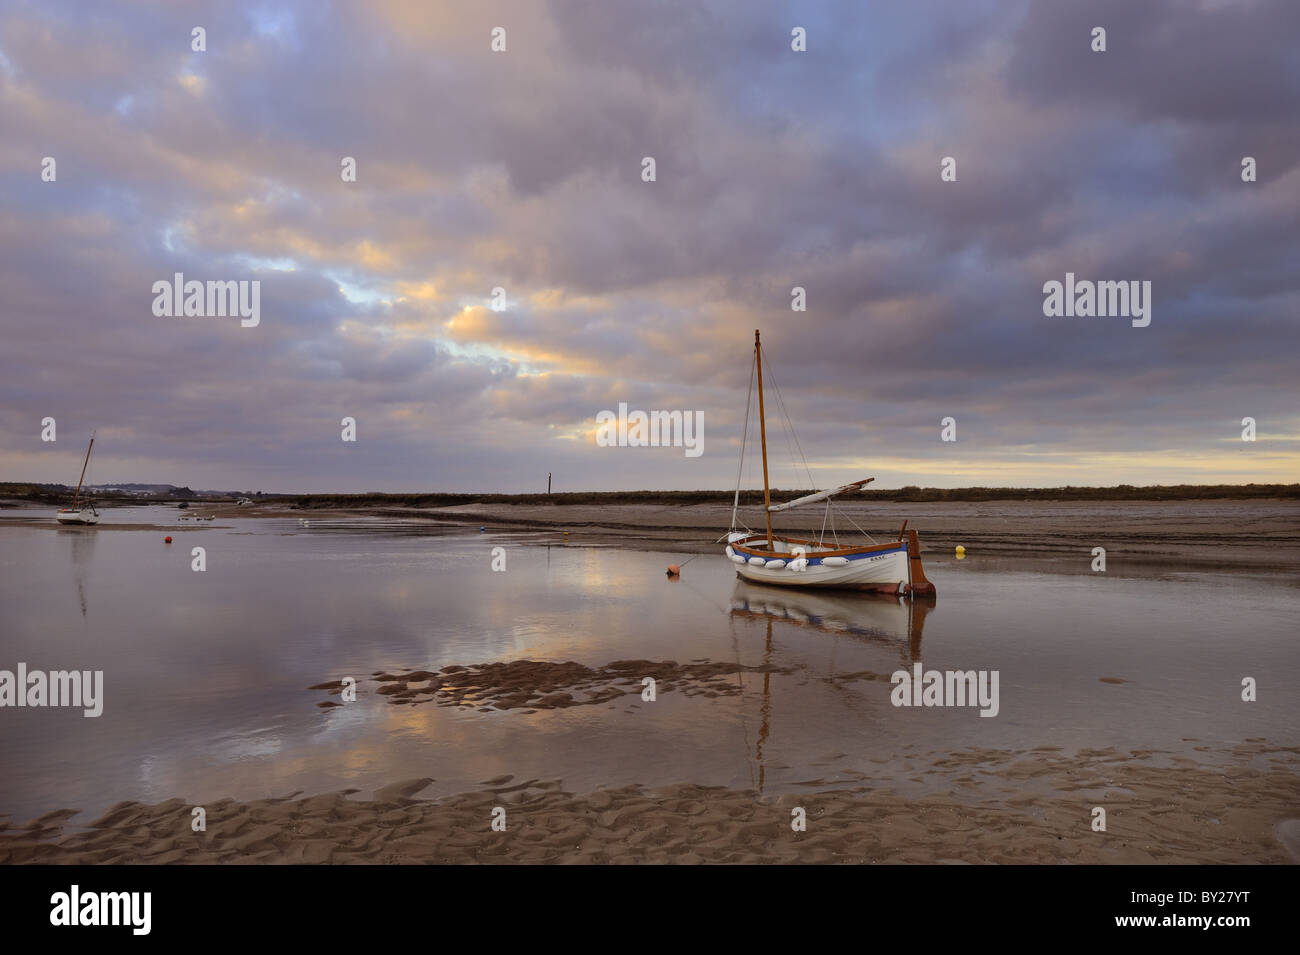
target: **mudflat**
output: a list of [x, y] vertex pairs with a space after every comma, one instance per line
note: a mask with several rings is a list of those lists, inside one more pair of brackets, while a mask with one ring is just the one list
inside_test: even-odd
[[[402, 780], [359, 800], [354, 791], [238, 802], [226, 799], [205, 805], [206, 831], [192, 832], [193, 804], [175, 799], [151, 805], [123, 801], [75, 832], [69, 830], [70, 810], [50, 813], [24, 825], [0, 824], [0, 863], [151, 864], [292, 863], [424, 864], [789, 863], [1283, 863], [1299, 861], [1286, 847], [1283, 817], [1300, 807], [1300, 749], [1247, 744], [1237, 748], [1235, 768], [1214, 772], [1187, 764], [1159, 765], [1159, 754], [1092, 750], [1070, 755], [1043, 749], [1024, 752], [970, 750], [950, 755], [938, 767], [952, 779], [952, 796], [905, 796], [869, 779], [807, 781], [804, 791], [763, 798], [758, 792], [686, 783], [650, 790], [632, 786], [573, 794], [558, 781], [504, 777], [484, 781], [481, 789], [434, 802], [417, 798], [432, 779]], [[1092, 828], [1097, 807], [1107, 810], [1105, 832]], [[996, 786], [975, 786], [976, 776], [997, 778]], [[796, 832], [791, 824], [801, 815], [807, 828]]]
[[[13, 573], [6, 596], [24, 623], [15, 659], [44, 659], [53, 633], [79, 655], [103, 652], [111, 693], [103, 722], [19, 712], [1, 742], [11, 770], [0, 796], [0, 863], [1007, 863], [1282, 863], [1300, 861], [1300, 753], [1286, 687], [1293, 684], [1294, 591], [1300, 567], [1300, 501], [1187, 501], [1158, 502], [846, 503], [835, 531], [892, 538], [905, 520], [921, 533], [927, 567], [938, 567], [940, 594], [922, 643], [926, 614], [905, 604], [740, 587], [715, 542], [731, 523], [729, 506], [474, 504], [432, 508], [194, 507], [214, 521], [181, 521], [174, 511], [106, 508], [96, 529], [61, 529], [39, 508], [13, 508], [0, 517]], [[933, 666], [1002, 667], [1006, 700], [998, 720], [890, 708], [890, 671], [922, 660]], [[139, 600], [187, 606], [185, 644], [208, 655], [210, 686], [173, 684], [176, 633], [139, 627]], [[57, 768], [87, 752], [113, 754], [88, 791]], [[187, 538], [173, 555], [153, 532], [196, 535], [217, 574], [192, 573]], [[669, 553], [702, 554], [674, 584], [661, 574]], [[821, 514], [782, 513], [779, 528], [820, 532]], [[509, 549], [510, 573], [493, 574], [489, 550]], [[1107, 548], [1107, 574], [1091, 574], [1092, 548]], [[1259, 703], [1242, 698], [1242, 677], [1261, 682]], [[658, 681], [659, 703], [640, 697], [646, 676]], [[353, 702], [342, 694], [346, 674], [357, 678]], [[194, 832], [194, 807], [204, 808], [205, 830]], [[153, 789], [136, 768], [153, 766]]]
[[[1123, 501], [866, 503], [850, 499], [838, 505], [832, 520], [835, 533], [853, 538], [856, 525], [878, 539], [894, 539], [905, 520], [921, 534], [923, 549], [945, 555], [961, 544], [970, 555], [1028, 558], [1088, 555], [1096, 545], [1135, 568], [1138, 564], [1195, 566], [1210, 569], [1267, 569], [1300, 571], [1300, 500], [1238, 500]], [[731, 507], [719, 505], [565, 505], [497, 504], [487, 507], [468, 504], [419, 510], [383, 510], [383, 514], [423, 514], [430, 518], [509, 527], [567, 530], [573, 540], [598, 540], [619, 545], [706, 553], [730, 525]], [[780, 513], [773, 525], [785, 531], [823, 531], [822, 507]], [[740, 518], [761, 531], [762, 512], [742, 507]]]

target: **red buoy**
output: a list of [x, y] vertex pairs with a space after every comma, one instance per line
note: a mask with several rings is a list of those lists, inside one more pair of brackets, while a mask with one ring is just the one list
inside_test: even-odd
[[668, 565], [667, 572], [668, 577], [675, 577], [680, 575], [680, 567], [677, 565]]
[[165, 543], [169, 544], [172, 543], [172, 539], [170, 536], [166, 536], [165, 539]]

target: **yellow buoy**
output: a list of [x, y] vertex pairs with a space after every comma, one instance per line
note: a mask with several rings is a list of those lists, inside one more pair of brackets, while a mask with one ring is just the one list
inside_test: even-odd
[[964, 559], [965, 553], [965, 548], [961, 545], [957, 545], [955, 552], [957, 559]]

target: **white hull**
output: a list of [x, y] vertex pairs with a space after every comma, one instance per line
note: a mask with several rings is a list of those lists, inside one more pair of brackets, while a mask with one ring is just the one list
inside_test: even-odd
[[846, 565], [835, 567], [812, 563], [801, 571], [793, 571], [788, 568], [773, 569], [748, 565], [737, 565], [738, 575], [749, 581], [780, 586], [798, 587], [863, 588], [893, 593], [901, 591], [907, 581], [907, 556], [904, 548], [891, 553], [864, 557], [850, 561]]
[[75, 511], [68, 509], [60, 510], [56, 515], [56, 519], [60, 524], [71, 525], [93, 525], [99, 523], [99, 518], [96, 512], [86, 507]]
[[[887, 549], [872, 549], [836, 557], [818, 558], [815, 551], [809, 553], [805, 561], [798, 561], [786, 541], [777, 541], [777, 547], [785, 560], [765, 561], [761, 567], [750, 559], [756, 552], [735, 542], [728, 556], [736, 566], [737, 574], [747, 581], [784, 587], [861, 589], [889, 593], [902, 593], [909, 582], [907, 545], [901, 542]], [[785, 563], [779, 567], [765, 566], [769, 563]]]

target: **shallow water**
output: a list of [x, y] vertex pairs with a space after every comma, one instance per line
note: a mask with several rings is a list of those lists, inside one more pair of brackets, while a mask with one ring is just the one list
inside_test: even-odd
[[[0, 810], [22, 820], [64, 806], [95, 812], [121, 800], [248, 798], [355, 788], [367, 793], [401, 778], [433, 776], [427, 796], [468, 790], [493, 777], [561, 779], [574, 792], [606, 785], [694, 782], [779, 790], [804, 782], [870, 778], [891, 789], [948, 790], [953, 779], [942, 763], [949, 752], [972, 749], [1155, 750], [1213, 766], [1245, 740], [1297, 745], [1300, 607], [1295, 588], [1232, 575], [1190, 574], [1167, 580], [986, 569], [978, 558], [927, 562], [940, 594], [932, 609], [876, 598], [786, 592], [742, 584], [721, 555], [691, 560], [677, 582], [665, 578], [666, 555], [566, 544], [554, 534], [473, 533], [465, 527], [393, 522], [238, 519], [176, 526], [170, 546], [158, 531], [23, 527], [0, 519], [0, 668], [104, 670], [105, 704], [99, 719], [66, 709], [0, 708]], [[515, 660], [574, 660], [593, 667], [625, 659], [737, 661], [791, 671], [737, 675], [742, 694], [714, 698], [667, 691], [651, 704], [632, 693], [606, 704], [534, 712], [391, 705], [368, 679], [374, 671]], [[919, 661], [928, 669], [999, 671], [999, 713], [982, 719], [975, 708], [897, 708], [890, 703], [889, 674]], [[330, 696], [306, 687], [349, 675], [360, 681], [358, 702], [329, 710], [316, 707]], [[105, 511], [105, 523], [173, 521], [175, 510], [142, 508]], [[1240, 700], [1244, 677], [1258, 680], [1258, 702]], [[207, 571], [192, 572], [190, 549], [206, 548]], [[505, 547], [506, 571], [493, 573], [491, 550]]]

